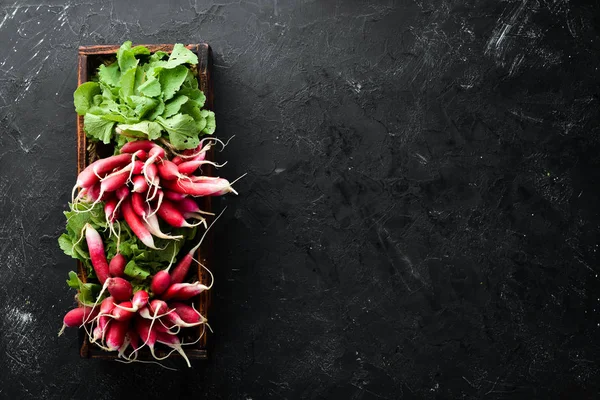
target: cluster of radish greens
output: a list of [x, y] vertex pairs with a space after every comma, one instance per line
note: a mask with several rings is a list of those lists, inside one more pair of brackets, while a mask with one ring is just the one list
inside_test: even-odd
[[[61, 250], [82, 262], [83, 274], [69, 273], [68, 286], [77, 290], [77, 305], [64, 316], [60, 335], [66, 327], [82, 327], [90, 343], [106, 351], [112, 351], [123, 362], [138, 361], [140, 350], [145, 349], [159, 361], [177, 352], [190, 364], [183, 347], [197, 343], [209, 327], [207, 319], [197, 308], [199, 294], [213, 287], [212, 273], [194, 257], [206, 234], [219, 217], [200, 208], [199, 198], [236, 193], [229, 181], [223, 178], [204, 175], [202, 170], [221, 166], [207, 159], [211, 149], [222, 142], [215, 138], [201, 136], [214, 133], [215, 125], [214, 112], [204, 109], [205, 95], [198, 87], [196, 72], [197, 56], [181, 44], [176, 44], [170, 54], [159, 51], [152, 53], [144, 46], [132, 47], [131, 42], [125, 42], [115, 58], [100, 66], [92, 81], [81, 84], [73, 95], [76, 112], [84, 118], [84, 129], [89, 140], [115, 146], [114, 155], [94, 161], [78, 174], [67, 216], [66, 232], [58, 238]], [[203, 267], [211, 281], [202, 282], [192, 266]], [[166, 355], [160, 357], [154, 352], [157, 346], [163, 347]]]

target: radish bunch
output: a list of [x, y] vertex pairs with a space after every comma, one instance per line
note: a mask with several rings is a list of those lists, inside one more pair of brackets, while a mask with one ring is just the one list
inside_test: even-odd
[[[198, 295], [211, 288], [198, 281], [190, 283], [183, 283], [193, 260], [193, 255], [204, 239], [206, 232], [197, 244], [177, 263], [172, 271], [167, 268], [156, 273], [152, 278], [150, 294], [147, 290], [134, 290], [132, 283], [125, 278], [124, 270], [127, 260], [119, 253], [108, 262], [101, 235], [89, 223], [85, 227], [85, 236], [93, 269], [101, 284], [102, 288], [94, 304], [80, 306], [68, 312], [63, 319], [63, 327], [59, 333], [61, 335], [65, 327], [83, 327], [90, 341], [106, 351], [118, 351], [118, 357], [130, 361], [135, 361], [139, 350], [147, 346], [153, 356], [157, 359], [154, 349], [157, 343], [162, 344], [178, 352], [191, 366], [182, 346], [195, 343], [182, 343], [178, 336], [182, 328], [189, 328], [207, 325], [207, 319], [196, 310], [193, 303]], [[103, 299], [104, 292], [108, 292], [109, 296]], [[203, 329], [197, 340], [205, 333]]]
[[[66, 327], [79, 327], [84, 329], [90, 342], [107, 351], [116, 352], [117, 357], [129, 362], [137, 359], [140, 349], [147, 347], [156, 360], [155, 345], [163, 345], [179, 353], [190, 364], [182, 346], [196, 343], [204, 335], [207, 319], [193, 306], [199, 295], [213, 286], [199, 281], [186, 281], [196, 253], [208, 231], [219, 217], [208, 226], [205, 218], [214, 214], [201, 210], [194, 198], [206, 196], [217, 196], [236, 192], [228, 180], [199, 174], [202, 165], [220, 166], [206, 160], [206, 154], [218, 139], [207, 138], [201, 141], [197, 148], [178, 153], [165, 142], [161, 145], [148, 140], [133, 141], [124, 145], [116, 155], [95, 161], [80, 173], [73, 191], [72, 206], [62, 247], [67, 253], [80, 260], [90, 267], [88, 278], [91, 282], [83, 283], [76, 276], [70, 286], [78, 288], [79, 305], [64, 316], [60, 336]], [[184, 232], [200, 225], [206, 228], [199, 242], [174, 262], [175, 255], [185, 239], [194, 236]], [[156, 245], [155, 238], [179, 241], [173, 243], [173, 255], [168, 266], [162, 266], [164, 256]], [[203, 327], [197, 330], [198, 337], [192, 343], [182, 343], [181, 329]], [[131, 264], [144, 274], [139, 276], [129, 268]], [[128, 252], [121, 254], [119, 249], [123, 249], [126, 241]], [[121, 223], [125, 223], [128, 229], [121, 230]], [[98, 230], [106, 226], [105, 233]], [[94, 283], [94, 274], [99, 284]]]
[[197, 175], [200, 167], [207, 164], [219, 166], [213, 162], [206, 160], [206, 154], [216, 139], [209, 138], [202, 140], [196, 149], [179, 154], [171, 150], [173, 156], [170, 160], [165, 149], [152, 141], [143, 140], [126, 143], [120, 150], [120, 154], [95, 161], [80, 173], [73, 191], [81, 189], [77, 197], [72, 200], [74, 204], [80, 202], [92, 203], [92, 207], [99, 202], [103, 202], [106, 220], [112, 234], [117, 234], [113, 225], [115, 221], [123, 219], [143, 244], [152, 249], [158, 250], [154, 242], [154, 237], [165, 239], [179, 240], [182, 236], [173, 236], [162, 231], [159, 222], [159, 218], [171, 227], [178, 228], [188, 228], [207, 223], [203, 215], [210, 214], [199, 208], [193, 197], [217, 196], [236, 192], [229, 181], [223, 178]]

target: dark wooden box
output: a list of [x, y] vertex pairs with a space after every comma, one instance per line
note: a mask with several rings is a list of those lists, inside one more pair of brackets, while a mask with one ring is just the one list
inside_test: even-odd
[[[99, 46], [83, 46], [79, 48], [78, 65], [78, 85], [88, 81], [103, 62], [116, 58], [116, 53], [120, 46], [116, 45], [101, 45]], [[196, 53], [199, 61], [197, 67], [199, 86], [206, 96], [205, 109], [214, 110], [214, 95], [211, 77], [212, 63], [212, 54], [210, 46], [206, 43], [186, 45], [186, 47]], [[112, 148], [99, 144], [88, 143], [83, 127], [83, 116], [77, 116], [77, 144], [78, 174], [99, 156], [104, 157], [112, 154]], [[79, 333], [80, 353], [82, 358], [116, 359], [116, 352], [107, 352], [90, 343], [81, 328]], [[207, 359], [207, 335], [211, 332], [207, 329], [202, 338], [196, 345], [185, 346], [185, 350], [189, 359]], [[209, 231], [196, 256], [196, 260], [201, 260], [204, 265], [212, 271], [213, 266], [211, 262], [212, 236]], [[208, 310], [210, 302], [210, 291], [206, 291], [199, 296], [196, 305], [201, 314], [208, 318]], [[164, 51], [170, 53], [174, 44], [159, 44], [157, 45], [145, 45], [151, 52]], [[196, 273], [202, 283], [208, 284], [211, 276], [199, 265]], [[200, 206], [207, 211], [211, 211], [211, 197], [200, 198]], [[145, 348], [139, 352], [138, 360], [152, 360], [149, 350]], [[78, 275], [82, 281], [86, 281], [83, 264], [78, 262]], [[158, 357], [166, 355], [168, 351], [157, 346], [155, 353]], [[212, 176], [212, 168], [206, 168], [204, 172]], [[170, 358], [180, 358], [179, 353], [173, 353]], [[199, 327], [194, 334], [198, 334], [205, 328]], [[212, 160], [213, 154], [211, 150], [207, 157]], [[201, 235], [200, 230], [197, 239]]]

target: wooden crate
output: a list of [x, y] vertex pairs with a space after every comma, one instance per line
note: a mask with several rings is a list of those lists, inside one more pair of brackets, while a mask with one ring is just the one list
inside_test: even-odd
[[[79, 48], [78, 65], [78, 85], [88, 81], [96, 71], [100, 64], [111, 59], [116, 59], [116, 53], [120, 46], [116, 45], [101, 45], [99, 46], [83, 46]], [[187, 45], [186, 47], [197, 54], [199, 61], [197, 67], [199, 86], [206, 96], [205, 108], [214, 111], [214, 96], [211, 76], [212, 64], [212, 52], [210, 46], [205, 43]], [[95, 144], [88, 143], [83, 127], [83, 116], [77, 116], [77, 166], [78, 174], [97, 158], [112, 155], [112, 148], [101, 143]], [[107, 352], [90, 343], [84, 332], [81, 328], [79, 333], [80, 353], [81, 357], [112, 360], [116, 358], [116, 352]], [[204, 336], [196, 345], [184, 347], [189, 360], [207, 358], [207, 337], [210, 332], [207, 328]], [[211, 262], [212, 236], [209, 232], [195, 256], [196, 260], [201, 260], [206, 267], [212, 270], [213, 266]], [[208, 318], [208, 311], [210, 303], [210, 291], [205, 291], [199, 296], [196, 305], [201, 314]], [[162, 51], [170, 53], [174, 44], [159, 44], [157, 45], [145, 45], [151, 52]], [[196, 273], [202, 283], [208, 284], [211, 276], [199, 265]], [[202, 197], [199, 205], [206, 211], [211, 211], [211, 197]], [[85, 272], [84, 265], [78, 261], [77, 266], [79, 278], [85, 282], [87, 278]], [[145, 348], [139, 352], [138, 360], [152, 360], [149, 350]], [[165, 356], [168, 351], [156, 348], [156, 356]], [[213, 169], [209, 166], [203, 169], [207, 175], [212, 175]], [[210, 149], [207, 159], [213, 159], [213, 153]], [[170, 358], [180, 357], [179, 353], [173, 353]], [[90, 151], [89, 145], [95, 146], [94, 152]], [[202, 331], [203, 327], [198, 327], [196, 334]], [[202, 231], [195, 237], [199, 240]], [[189, 246], [184, 246], [184, 251]]]

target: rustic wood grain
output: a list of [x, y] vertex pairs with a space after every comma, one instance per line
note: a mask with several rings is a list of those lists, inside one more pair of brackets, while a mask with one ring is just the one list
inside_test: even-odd
[[[115, 56], [120, 46], [116, 45], [102, 45], [98, 46], [83, 46], [79, 48], [78, 67], [78, 85], [88, 81], [101, 63]], [[185, 45], [186, 47], [197, 54], [199, 61], [197, 67], [199, 86], [206, 96], [205, 108], [214, 111], [214, 94], [211, 76], [212, 64], [212, 52], [210, 47], [207, 43]], [[78, 174], [92, 162], [94, 154], [90, 154], [83, 126], [83, 116], [77, 116], [77, 170]], [[115, 352], [107, 352], [90, 343], [84, 332], [81, 328], [79, 332], [80, 356], [84, 358], [90, 358], [112, 360], [117, 358]], [[201, 247], [195, 255], [206, 268], [213, 269], [211, 251], [213, 243], [212, 235], [209, 231]], [[186, 348], [186, 354], [191, 359], [207, 359], [207, 330], [199, 342]], [[208, 312], [211, 300], [210, 291], [206, 291], [198, 297], [196, 306], [200, 313], [208, 318]], [[173, 44], [156, 44], [154, 45], [145, 45], [151, 52], [162, 51], [171, 52]], [[210, 274], [200, 266], [197, 267], [197, 275], [200, 281], [206, 284], [210, 283]], [[83, 263], [77, 261], [78, 277], [84, 282], [88, 281]], [[200, 204], [203, 209], [210, 212], [212, 210], [210, 197], [200, 198]], [[138, 360], [149, 360], [154, 359], [146, 348], [139, 352]], [[166, 355], [167, 351], [157, 349], [156, 354], [160, 357]], [[213, 171], [211, 166], [204, 169], [206, 174], [212, 175]], [[212, 148], [207, 155], [207, 159], [213, 159], [213, 153]], [[204, 329], [198, 326], [197, 335]], [[181, 357], [176, 352], [171, 357]], [[202, 235], [198, 233], [197, 240]], [[98, 151], [102, 154], [102, 148]]]

